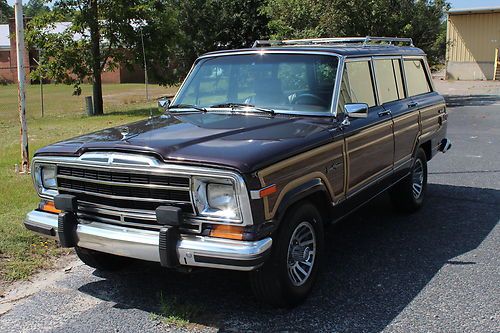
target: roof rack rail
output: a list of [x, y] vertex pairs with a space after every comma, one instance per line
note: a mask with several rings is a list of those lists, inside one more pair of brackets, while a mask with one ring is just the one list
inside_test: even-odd
[[412, 38], [391, 37], [381, 37], [367, 36], [365, 37], [345, 37], [323, 38], [301, 39], [279, 40], [256, 40], [253, 45], [254, 48], [259, 47], [279, 46], [292, 45], [306, 45], [337, 44], [362, 43], [364, 47], [372, 43], [386, 43], [393, 46], [393, 43], [407, 43], [411, 46], [414, 46]]

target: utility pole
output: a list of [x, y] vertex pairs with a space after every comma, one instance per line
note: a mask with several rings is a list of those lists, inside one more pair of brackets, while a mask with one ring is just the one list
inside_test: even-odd
[[25, 49], [24, 38], [24, 20], [23, 15], [22, 0], [15, 0], [15, 16], [16, 38], [17, 67], [18, 81], [18, 101], [19, 107], [21, 146], [21, 166], [20, 173], [28, 174], [30, 170], [29, 159], [28, 137], [26, 120], [25, 81], [24, 54]]
[[154, 117], [153, 116], [153, 112], [150, 104], [148, 84], [149, 84], [148, 79], [148, 73], [146, 57], [143, 33], [143, 26], [140, 26], [141, 42], [142, 46], [143, 58], [144, 69], [145, 89], [146, 97], [148, 104], [150, 107], [150, 118]]

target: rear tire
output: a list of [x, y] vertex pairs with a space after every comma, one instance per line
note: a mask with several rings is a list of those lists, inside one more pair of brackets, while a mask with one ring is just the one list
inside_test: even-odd
[[424, 202], [427, 188], [427, 159], [424, 150], [420, 148], [417, 152], [409, 175], [393, 187], [389, 192], [395, 209], [398, 211], [405, 213], [411, 213], [416, 211], [422, 207]]
[[130, 263], [130, 259], [123, 257], [114, 255], [92, 250], [78, 247], [75, 247], [75, 250], [80, 260], [84, 263], [89, 266], [97, 269], [101, 271], [114, 271], [122, 269]]
[[293, 206], [285, 215], [278, 233], [273, 239], [273, 244], [271, 256], [262, 267], [249, 273], [252, 289], [256, 297], [262, 301], [276, 307], [292, 307], [304, 301], [312, 288], [317, 277], [323, 246], [323, 223], [321, 215], [316, 207], [309, 202]]

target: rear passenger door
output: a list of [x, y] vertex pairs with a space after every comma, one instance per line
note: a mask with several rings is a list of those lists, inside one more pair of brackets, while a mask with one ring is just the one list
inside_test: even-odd
[[404, 83], [401, 64], [401, 57], [374, 58], [374, 71], [376, 76], [377, 88], [380, 103], [386, 111], [391, 113], [394, 126], [394, 170], [396, 171], [411, 167], [411, 162], [412, 152], [419, 134], [419, 115], [412, 99], [408, 97], [404, 88]]
[[347, 172], [346, 195], [350, 196], [392, 172], [393, 160], [393, 150], [394, 146], [391, 115], [377, 102], [371, 59], [347, 59], [345, 65], [343, 73], [339, 98], [339, 112], [343, 112], [344, 105], [350, 103], [365, 103], [369, 106], [367, 118], [349, 118], [350, 125], [344, 126], [344, 133], [347, 156]]

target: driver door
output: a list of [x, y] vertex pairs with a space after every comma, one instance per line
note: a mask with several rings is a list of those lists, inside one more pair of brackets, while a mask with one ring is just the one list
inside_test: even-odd
[[349, 124], [344, 126], [344, 137], [347, 155], [347, 178], [345, 191], [348, 198], [367, 186], [376, 182], [392, 172], [394, 148], [393, 126], [391, 114], [378, 104], [374, 82], [374, 77], [370, 59], [355, 59], [346, 62], [343, 74], [339, 99], [339, 112], [343, 112], [344, 105], [351, 103], [367, 103], [369, 112], [362, 118], [348, 118]]

